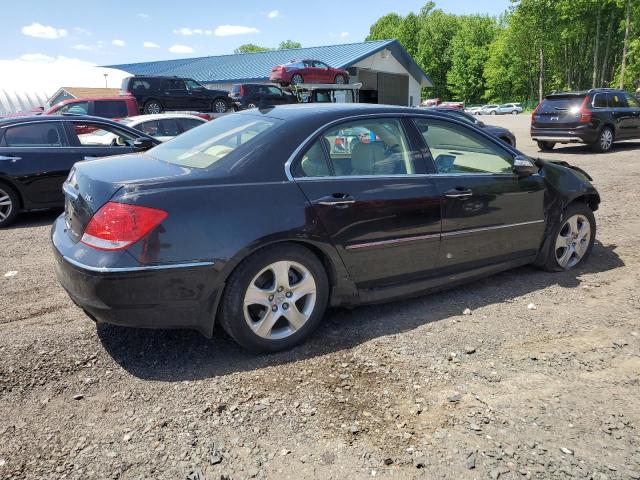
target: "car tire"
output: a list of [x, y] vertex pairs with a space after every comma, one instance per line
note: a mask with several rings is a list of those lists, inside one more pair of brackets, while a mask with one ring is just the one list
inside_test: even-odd
[[494, 110], [490, 112], [491, 115], [495, 115], [498, 113]]
[[577, 201], [571, 204], [563, 211], [561, 217], [548, 236], [544, 243], [537, 262], [538, 266], [547, 271], [554, 272], [571, 270], [579, 266], [587, 260], [592, 251], [596, 235], [596, 223], [594, 214], [590, 207], [585, 203]]
[[161, 103], [159, 101], [155, 100], [150, 100], [146, 102], [145, 102], [144, 106], [143, 111], [146, 114], [158, 114], [163, 112], [163, 108]]
[[600, 153], [604, 153], [608, 152], [613, 148], [614, 138], [614, 133], [611, 127], [605, 126], [601, 130], [595, 143], [592, 144], [591, 147], [594, 152]]
[[337, 74], [334, 80], [335, 85], [336, 84], [345, 84], [347, 83], [344, 75], [340, 74]]
[[551, 151], [552, 151], [555, 146], [555, 142], [538, 141], [537, 143], [539, 150], [544, 152]]
[[9, 225], [16, 219], [20, 206], [20, 200], [16, 191], [8, 185], [4, 183], [0, 183], [0, 229]]
[[518, 111], [514, 110], [510, 113], [513, 115], [517, 115], [518, 113]]
[[[253, 352], [270, 353], [288, 349], [304, 341], [315, 329], [322, 319], [329, 300], [329, 282], [322, 262], [307, 248], [294, 244], [282, 244], [261, 249], [240, 263], [230, 276], [226, 284], [219, 312], [219, 321], [224, 330], [242, 347]], [[306, 291], [310, 291], [296, 300], [296, 295], [300, 295]], [[288, 273], [285, 281], [284, 270]]]
[[246, 107], [248, 109], [252, 109], [257, 108], [256, 104], [254, 103], [248, 103]]
[[225, 113], [229, 110], [229, 106], [227, 102], [223, 99], [222, 98], [218, 98], [213, 101], [211, 107], [211, 111], [220, 114]]
[[296, 85], [304, 83], [304, 79], [303, 79], [302, 75], [298, 74], [294, 74], [291, 79], [291, 85]]

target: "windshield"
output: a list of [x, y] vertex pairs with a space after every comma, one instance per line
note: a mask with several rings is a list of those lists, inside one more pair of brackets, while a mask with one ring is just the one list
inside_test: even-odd
[[272, 118], [249, 115], [228, 115], [179, 135], [170, 142], [164, 143], [148, 151], [149, 155], [159, 160], [182, 166], [198, 168], [207, 168], [228, 155], [241, 146], [250, 145], [284, 121]]

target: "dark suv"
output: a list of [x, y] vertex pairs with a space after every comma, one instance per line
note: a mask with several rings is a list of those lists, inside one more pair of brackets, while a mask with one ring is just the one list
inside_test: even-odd
[[121, 90], [122, 95], [132, 95], [136, 100], [141, 113], [152, 114], [161, 113], [165, 111], [190, 111], [224, 113], [232, 108], [232, 103], [227, 91], [208, 89], [193, 79], [176, 77], [146, 76], [134, 76], [123, 79]]
[[273, 85], [261, 84], [233, 84], [229, 95], [233, 101], [236, 110], [242, 110], [250, 108], [259, 108], [263, 106], [270, 106], [286, 104], [297, 103], [297, 100], [295, 96]]
[[596, 152], [606, 152], [611, 149], [614, 141], [640, 138], [640, 102], [633, 96], [622, 90], [600, 88], [582, 92], [553, 93], [547, 96], [533, 112], [531, 126], [531, 138], [535, 140], [542, 151], [548, 151], [554, 148], [556, 143], [586, 143]]

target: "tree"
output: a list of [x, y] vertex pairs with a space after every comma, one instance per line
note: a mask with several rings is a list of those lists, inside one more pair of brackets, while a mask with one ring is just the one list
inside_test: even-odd
[[248, 53], [253, 53], [267, 51], [271, 50], [270, 48], [262, 47], [255, 44], [248, 43], [250, 44], [244, 44], [235, 49], [234, 52], [235, 54]]
[[397, 38], [400, 26], [402, 22], [402, 17], [395, 13], [390, 13], [377, 20], [370, 28], [370, 32], [366, 39], [367, 40], [381, 40]]
[[285, 40], [280, 43], [278, 48], [279, 50], [290, 49], [297, 49], [302, 48], [302, 47], [301, 43], [295, 41], [289, 40]]

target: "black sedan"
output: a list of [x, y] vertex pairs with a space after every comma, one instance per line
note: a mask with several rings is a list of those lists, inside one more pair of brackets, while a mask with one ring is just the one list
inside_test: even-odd
[[157, 145], [159, 141], [136, 130], [103, 118], [74, 115], [55, 116], [20, 117], [0, 119], [0, 228], [7, 226], [12, 222], [21, 210], [31, 210], [64, 206], [62, 186], [75, 162], [106, 156], [143, 151]]
[[482, 129], [486, 132], [498, 138], [513, 147], [516, 147], [516, 139], [513, 133], [506, 128], [492, 125], [488, 125], [478, 119], [473, 115], [463, 111], [449, 108], [442, 108], [436, 107], [431, 110], [435, 111], [453, 116], [455, 118], [465, 121]]
[[[73, 299], [93, 320], [137, 327], [196, 329], [210, 337], [216, 321], [245, 348], [255, 351], [277, 351], [300, 343], [319, 324], [327, 306], [371, 303], [420, 294], [529, 263], [554, 272], [579, 266], [590, 255], [596, 232], [594, 213], [601, 199], [585, 174], [566, 166], [529, 158], [476, 127], [442, 114], [408, 108], [367, 105], [314, 104], [249, 110], [223, 117], [139, 155], [116, 157], [77, 164], [65, 184], [66, 208], [51, 229], [58, 279]], [[334, 149], [336, 136], [347, 130], [358, 131], [358, 139], [344, 149]]]

